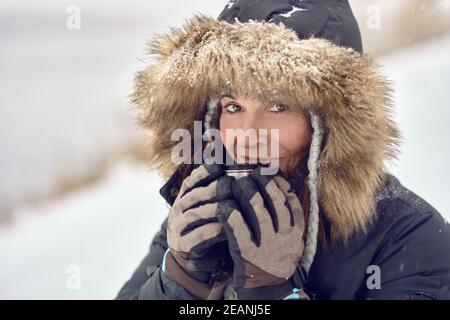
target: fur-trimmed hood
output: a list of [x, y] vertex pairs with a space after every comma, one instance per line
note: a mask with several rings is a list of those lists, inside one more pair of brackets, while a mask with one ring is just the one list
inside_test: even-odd
[[334, 239], [347, 240], [355, 231], [365, 231], [374, 214], [375, 194], [385, 175], [384, 160], [396, 158], [401, 135], [390, 117], [391, 108], [390, 91], [388, 83], [370, 58], [353, 50], [338, 46], [327, 40], [315, 38], [300, 40], [295, 32], [283, 26], [265, 22], [230, 23], [199, 15], [187, 21], [184, 27], [156, 37], [150, 43], [149, 53], [154, 60], [148, 67], [136, 74], [133, 101], [140, 112], [140, 122], [149, 132], [149, 144], [152, 166], [157, 169], [167, 178], [175, 171], [176, 166], [171, 160], [172, 147], [178, 143], [170, 140], [173, 130], [177, 128], [193, 129], [194, 120], [200, 120], [207, 98], [240, 90], [251, 93], [265, 102], [283, 103], [294, 106], [304, 112], [313, 112], [319, 116], [323, 124], [324, 138], [321, 144], [317, 172], [317, 193], [319, 206], [331, 223], [331, 232]]

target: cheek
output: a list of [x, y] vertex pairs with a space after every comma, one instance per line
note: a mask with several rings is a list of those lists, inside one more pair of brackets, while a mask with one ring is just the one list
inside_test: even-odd
[[280, 156], [283, 156], [287, 154], [298, 153], [306, 145], [310, 142], [312, 132], [308, 122], [304, 116], [291, 116], [284, 119], [279, 127], [280, 129], [279, 133], [280, 137]]
[[[228, 147], [226, 136], [226, 130], [228, 129], [232, 129], [232, 130], [241, 128], [239, 117], [237, 116], [229, 117], [231, 116], [221, 116], [219, 125], [222, 141], [225, 147], [228, 149], [227, 145]], [[229, 143], [233, 143], [233, 141], [229, 141]]]

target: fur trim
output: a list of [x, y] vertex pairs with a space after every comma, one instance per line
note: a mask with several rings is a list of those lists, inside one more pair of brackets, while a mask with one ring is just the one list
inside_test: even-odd
[[385, 175], [384, 160], [396, 159], [401, 135], [390, 117], [391, 108], [390, 89], [386, 80], [370, 57], [336, 45], [326, 40], [314, 38], [300, 40], [293, 31], [281, 25], [265, 22], [229, 23], [198, 15], [187, 22], [184, 27], [156, 37], [150, 44], [150, 54], [155, 60], [153, 64], [137, 73], [133, 101], [141, 112], [140, 122], [150, 132], [151, 160], [153, 167], [158, 169], [167, 178], [176, 170], [170, 158], [172, 147], [177, 144], [169, 139], [174, 128], [185, 128], [192, 130], [194, 120], [200, 120], [207, 98], [239, 90], [250, 93], [266, 102], [277, 103], [282, 102], [296, 107], [303, 112], [315, 111], [320, 115], [324, 126], [324, 139], [319, 160], [317, 181], [320, 206], [331, 223], [332, 238], [346, 240], [356, 231], [366, 230], [374, 214], [374, 196]]

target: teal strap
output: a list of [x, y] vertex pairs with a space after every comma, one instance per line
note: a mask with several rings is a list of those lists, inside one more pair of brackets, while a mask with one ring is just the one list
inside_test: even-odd
[[299, 300], [300, 298], [300, 294], [298, 292], [302, 291], [300, 290], [302, 289], [294, 288], [293, 289], [291, 294], [290, 294], [284, 298], [282, 299], [285, 300]]
[[170, 248], [168, 248], [165, 253], [163, 257], [162, 266], [162, 270], [164, 274], [165, 272], [165, 265], [166, 257], [170, 250]]

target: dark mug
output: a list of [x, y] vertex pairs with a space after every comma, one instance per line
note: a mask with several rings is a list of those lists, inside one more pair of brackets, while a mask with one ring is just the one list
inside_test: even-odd
[[224, 165], [224, 170], [226, 175], [235, 177], [237, 179], [241, 178], [246, 176], [256, 168], [263, 165], [259, 164], [232, 164], [230, 165]]

